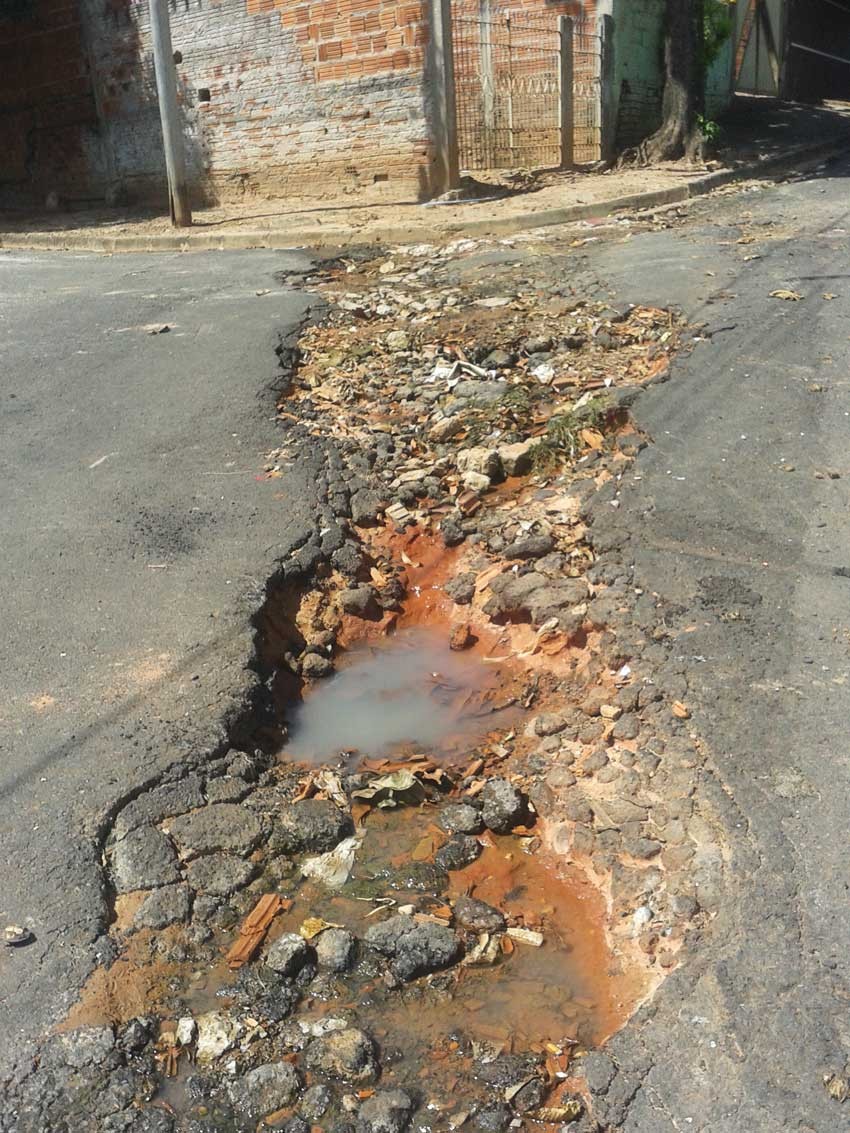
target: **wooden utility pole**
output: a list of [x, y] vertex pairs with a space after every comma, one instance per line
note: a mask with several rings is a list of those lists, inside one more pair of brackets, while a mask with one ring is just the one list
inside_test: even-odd
[[192, 219], [185, 165], [183, 142], [178, 109], [176, 72], [171, 37], [167, 0], [150, 0], [151, 27], [158, 97], [163, 137], [169, 193], [170, 213], [173, 226], [191, 227]]

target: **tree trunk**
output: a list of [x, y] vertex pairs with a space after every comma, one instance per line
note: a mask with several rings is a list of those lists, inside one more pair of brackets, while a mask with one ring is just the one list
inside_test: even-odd
[[703, 114], [705, 78], [703, 65], [704, 15], [704, 0], [666, 0], [664, 51], [665, 81], [663, 94], [661, 127], [638, 146], [635, 157], [643, 164], [685, 157], [693, 161], [704, 160], [704, 140], [697, 118]]

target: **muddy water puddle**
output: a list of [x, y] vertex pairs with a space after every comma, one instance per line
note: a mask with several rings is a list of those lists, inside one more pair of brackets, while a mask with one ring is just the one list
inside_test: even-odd
[[289, 713], [286, 758], [316, 763], [334, 760], [342, 753], [372, 757], [390, 754], [398, 745], [415, 745], [447, 759], [468, 749], [469, 743], [500, 726], [507, 727], [517, 715], [515, 699], [504, 688], [498, 665], [484, 663], [479, 656], [451, 650], [445, 634], [422, 627], [405, 629], [378, 642], [362, 641], [349, 650], [342, 670], [320, 684]]

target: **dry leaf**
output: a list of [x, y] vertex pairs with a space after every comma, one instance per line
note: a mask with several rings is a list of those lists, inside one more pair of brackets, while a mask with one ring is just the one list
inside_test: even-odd
[[588, 428], [580, 430], [580, 437], [584, 443], [594, 450], [598, 450], [602, 448], [604, 443], [604, 436], [597, 430]]
[[788, 301], [798, 301], [803, 299], [804, 297], [801, 293], [788, 289], [781, 288], [771, 291], [768, 296], [775, 298]]

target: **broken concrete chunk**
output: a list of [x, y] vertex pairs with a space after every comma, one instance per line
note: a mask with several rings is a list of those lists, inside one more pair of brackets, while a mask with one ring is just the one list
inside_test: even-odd
[[375, 592], [373, 587], [369, 585], [363, 585], [341, 591], [338, 597], [340, 607], [345, 614], [365, 619], [376, 616], [378, 612], [378, 606]]
[[182, 923], [188, 920], [190, 912], [190, 894], [188, 886], [182, 883], [168, 885], [155, 890], [147, 897], [136, 912], [133, 924], [138, 928], [162, 929], [174, 923]]
[[504, 473], [500, 456], [497, 450], [484, 447], [472, 447], [459, 451], [456, 458], [458, 471], [462, 473], [473, 472], [486, 476], [490, 482], [497, 483], [504, 479]]
[[496, 833], [507, 833], [525, 820], [526, 812], [526, 804], [520, 792], [505, 779], [497, 778], [488, 781], [480, 795], [482, 807], [482, 817], [486, 827]]
[[497, 450], [506, 476], [510, 477], [526, 475], [531, 472], [533, 464], [533, 450], [538, 441], [533, 439], [501, 446]]
[[403, 1133], [409, 1124], [414, 1105], [409, 1095], [400, 1089], [380, 1090], [371, 1097], [365, 1100], [358, 1111], [356, 1125], [356, 1133]]
[[455, 903], [454, 914], [456, 922], [463, 927], [478, 932], [498, 932], [505, 930], [506, 922], [504, 914], [499, 910], [484, 902], [462, 894]]
[[371, 926], [366, 933], [366, 942], [377, 951], [389, 957], [392, 971], [399, 979], [408, 980], [448, 967], [459, 959], [463, 949], [460, 940], [450, 928], [430, 922], [419, 923], [409, 916], [396, 915], [381, 923]]
[[227, 1051], [235, 1044], [243, 1030], [243, 1026], [240, 1021], [222, 1012], [210, 1012], [197, 1017], [196, 1061], [200, 1064], [211, 1062]]
[[337, 844], [352, 833], [354, 828], [350, 814], [342, 810], [329, 800], [308, 799], [281, 807], [276, 817], [275, 825], [269, 840], [269, 849], [276, 853], [325, 852], [332, 850]]
[[350, 968], [356, 953], [356, 939], [353, 934], [342, 928], [331, 927], [323, 931], [316, 940], [315, 946], [318, 963], [321, 968], [336, 972], [343, 972]]
[[120, 893], [153, 888], [171, 883], [178, 878], [176, 853], [169, 839], [154, 826], [144, 826], [130, 832], [114, 846], [112, 853], [112, 871], [116, 891]]
[[189, 858], [218, 851], [226, 851], [247, 856], [263, 838], [263, 829], [258, 819], [242, 806], [230, 803], [215, 803], [171, 821], [169, 829], [179, 846], [182, 857]]
[[291, 1104], [300, 1089], [300, 1080], [297, 1070], [289, 1062], [277, 1062], [262, 1065], [238, 1077], [230, 1086], [230, 1097], [237, 1111], [252, 1121], [256, 1121]]
[[437, 824], [445, 831], [450, 834], [479, 834], [483, 828], [483, 823], [479, 811], [474, 807], [465, 803], [449, 803], [442, 807], [437, 817]]
[[516, 540], [505, 548], [503, 554], [506, 559], [525, 559], [539, 558], [549, 553], [555, 546], [554, 540], [550, 534], [538, 534], [534, 535], [528, 535]]
[[296, 933], [284, 933], [270, 945], [265, 957], [266, 966], [284, 976], [295, 976], [310, 959], [312, 950], [304, 938]]
[[480, 842], [475, 838], [461, 833], [455, 833], [439, 848], [434, 856], [434, 862], [439, 868], [448, 871], [455, 871], [460, 870], [471, 864], [477, 859], [481, 852], [482, 847]]
[[303, 1062], [308, 1070], [355, 1084], [369, 1084], [377, 1079], [379, 1071], [375, 1044], [367, 1032], [351, 1027], [325, 1034], [313, 1040], [304, 1051]]
[[190, 864], [187, 873], [187, 878], [193, 889], [218, 896], [226, 897], [247, 885], [256, 874], [256, 865], [233, 854], [214, 853], [198, 859]]

